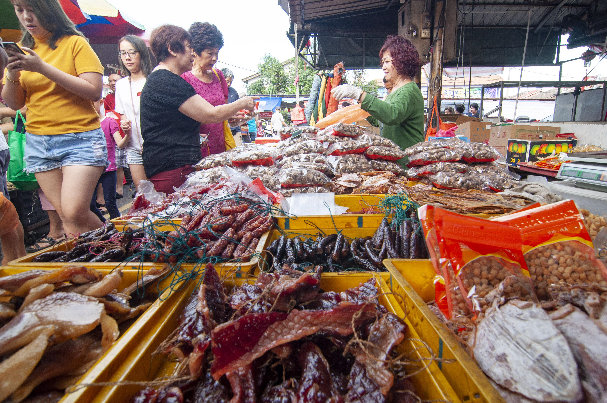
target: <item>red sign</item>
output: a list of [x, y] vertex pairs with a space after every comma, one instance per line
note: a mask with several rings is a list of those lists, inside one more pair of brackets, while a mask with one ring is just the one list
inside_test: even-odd
[[271, 119], [273, 113], [270, 111], [268, 112], [259, 112], [259, 117], [263, 119]]

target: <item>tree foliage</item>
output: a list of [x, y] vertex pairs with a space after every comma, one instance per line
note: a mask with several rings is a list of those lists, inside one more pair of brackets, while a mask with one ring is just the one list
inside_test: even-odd
[[[261, 62], [258, 66], [258, 70], [261, 78], [247, 86], [247, 93], [252, 94], [274, 95], [277, 94], [296, 94], [295, 81], [297, 76], [295, 65], [293, 62], [294, 58], [289, 59], [282, 63], [272, 56], [268, 54], [263, 57]], [[299, 78], [299, 88], [300, 94], [306, 94], [310, 91], [313, 79], [316, 72], [302, 60], [298, 58]]]
[[284, 66], [274, 57], [266, 53], [258, 67], [261, 77], [256, 81], [247, 86], [247, 92], [250, 94], [267, 94], [269, 95], [281, 93], [285, 93], [289, 85], [289, 78], [285, 71]]

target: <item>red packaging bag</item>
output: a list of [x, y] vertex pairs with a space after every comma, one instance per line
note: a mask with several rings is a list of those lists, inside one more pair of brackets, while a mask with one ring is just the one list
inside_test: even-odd
[[440, 251], [435, 229], [434, 212], [435, 207], [431, 205], [425, 205], [417, 209], [418, 216], [424, 235], [425, 240], [431, 261], [436, 273], [436, 277], [434, 278], [435, 294], [435, 301], [439, 309], [448, 317], [449, 312], [445, 280], [441, 268], [441, 263]]
[[[473, 312], [476, 320], [482, 318], [486, 310], [496, 298], [516, 299], [537, 301], [522, 251], [522, 238], [520, 229], [507, 224], [458, 214], [437, 208], [435, 212], [437, 234], [442, 243], [441, 255], [446, 252], [452, 272], [447, 269], [448, 273], [453, 275], [469, 311]], [[447, 282], [453, 281], [453, 277], [450, 277]]]
[[523, 251], [536, 292], [540, 300], [551, 300], [550, 286], [562, 282], [570, 285], [583, 284], [597, 284], [601, 286], [607, 286], [607, 267], [596, 257], [592, 241], [584, 224], [583, 217], [572, 200], [568, 200], [518, 212], [494, 219], [495, 221], [505, 222], [520, 229], [522, 234]]

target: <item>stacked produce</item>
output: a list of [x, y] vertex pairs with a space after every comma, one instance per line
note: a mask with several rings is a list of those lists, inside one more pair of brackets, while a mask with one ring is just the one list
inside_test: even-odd
[[583, 222], [582, 217], [572, 200], [529, 209], [489, 221], [460, 215], [430, 206], [422, 207], [419, 212], [433, 264], [444, 288], [437, 287], [436, 303], [446, 324], [467, 344], [474, 358], [508, 401], [557, 401], [561, 402], [604, 401], [607, 397], [605, 346], [607, 342], [607, 269], [595, 256], [592, 242]]
[[385, 217], [372, 237], [348, 239], [342, 233], [326, 235], [319, 234], [315, 237], [303, 236], [297, 236], [290, 238], [285, 234], [272, 242], [268, 249], [272, 270], [277, 271], [286, 266], [298, 270], [305, 270], [312, 266], [318, 265], [322, 266], [324, 272], [334, 272], [354, 270], [367, 271], [387, 271], [382, 263], [384, 259], [389, 258], [423, 259], [428, 257], [423, 238], [423, 234], [418, 220], [414, 218], [404, 220], [399, 224], [394, 220], [391, 224]]
[[167, 263], [203, 263], [210, 262], [219, 263], [231, 261], [238, 262], [249, 262], [257, 250], [260, 240], [273, 226], [274, 222], [270, 214], [270, 206], [262, 201], [257, 195], [244, 190], [237, 194], [215, 193], [219, 189], [226, 191], [229, 187], [219, 184], [212, 188], [216, 197], [211, 197], [209, 193], [194, 193], [199, 196], [205, 196], [198, 199], [191, 197], [177, 199], [177, 204], [160, 203], [138, 211], [145, 218], [151, 211], [160, 212], [168, 210], [181, 219], [180, 223], [164, 224], [172, 227], [172, 231], [158, 230], [158, 226], [147, 220], [143, 221], [142, 228], [134, 229], [127, 227], [120, 231], [111, 223], [96, 230], [88, 232], [69, 242], [67, 251], [49, 251], [36, 256], [32, 262], [121, 262], [125, 261]]
[[201, 160], [196, 168], [203, 171], [196, 174], [201, 180], [210, 183], [226, 176], [218, 167], [223, 166], [233, 167], [253, 178], [259, 178], [267, 189], [289, 196], [294, 193], [321, 192], [333, 191], [339, 194], [362, 193], [385, 193], [389, 190], [394, 193], [402, 191], [407, 181], [403, 176], [404, 170], [395, 162], [405, 156], [396, 144], [389, 140], [365, 131], [361, 126], [338, 123], [318, 131], [314, 128], [288, 128], [284, 130], [283, 140], [274, 147], [262, 145], [248, 144], [217, 155], [213, 155]]
[[491, 191], [500, 191], [514, 186], [516, 180], [507, 170], [496, 163], [500, 156], [499, 152], [492, 147], [481, 143], [468, 143], [455, 138], [447, 140], [438, 140], [420, 143], [406, 149], [404, 153], [409, 157], [407, 176], [411, 179], [428, 183], [442, 189], [477, 189]]
[[205, 271], [203, 283], [197, 293], [193, 294], [180, 318], [179, 327], [158, 349], [162, 353], [179, 361], [178, 365], [164, 387], [157, 389], [147, 387], [131, 398], [132, 403], [158, 402], [205, 401], [223, 402], [248, 401], [253, 402], [300, 401], [334, 402], [343, 401], [411, 401], [416, 391], [403, 370], [394, 372], [395, 350], [408, 333], [407, 324], [377, 303], [377, 291], [374, 279], [343, 292], [323, 292], [320, 288], [320, 266], [305, 273], [284, 268], [275, 273], [262, 273], [254, 284], [246, 283], [227, 292], [213, 266], [209, 264]]
[[0, 364], [0, 401], [20, 402], [31, 395], [31, 399], [44, 398], [48, 401], [58, 401], [63, 395], [63, 390], [75, 383], [109, 348], [126, 328], [130, 321], [145, 311], [156, 297], [150, 293], [143, 294], [143, 288], [166, 273], [158, 271], [150, 271], [136, 282], [119, 292], [116, 291], [122, 279], [122, 271], [115, 271], [105, 276], [95, 270], [80, 266], [68, 266], [57, 270], [30, 270], [0, 278]]

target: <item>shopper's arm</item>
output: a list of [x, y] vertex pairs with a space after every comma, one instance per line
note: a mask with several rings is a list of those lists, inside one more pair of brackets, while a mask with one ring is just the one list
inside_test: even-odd
[[185, 101], [179, 108], [180, 112], [193, 119], [204, 124], [217, 123], [224, 121], [235, 116], [238, 118], [237, 112], [242, 109], [252, 110], [254, 108], [256, 97], [244, 97], [230, 104], [215, 106], [212, 105], [199, 95], [194, 95]]
[[86, 72], [76, 76], [67, 73], [45, 62], [32, 50], [26, 47], [21, 48], [29, 54], [17, 54], [11, 57], [11, 64], [19, 64], [13, 70], [14, 72], [27, 71], [37, 72], [41, 74], [70, 92], [84, 99], [95, 102], [101, 99], [103, 83], [102, 82], [102, 74], [94, 72]]

